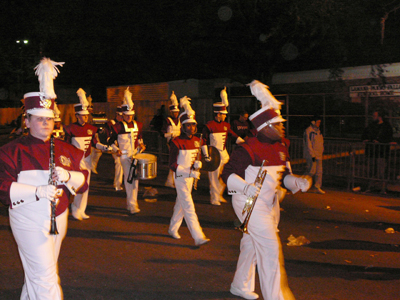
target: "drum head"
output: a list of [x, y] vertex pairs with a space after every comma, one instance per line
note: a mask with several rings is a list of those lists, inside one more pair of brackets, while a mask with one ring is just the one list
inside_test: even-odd
[[154, 155], [146, 153], [140, 153], [135, 156], [136, 160], [137, 158], [139, 162], [153, 162], [157, 161], [157, 157]]

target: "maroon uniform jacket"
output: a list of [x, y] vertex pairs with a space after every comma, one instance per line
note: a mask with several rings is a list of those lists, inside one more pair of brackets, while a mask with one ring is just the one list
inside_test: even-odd
[[[290, 141], [284, 138], [280, 141], [275, 141], [275, 142], [265, 139], [265, 141], [261, 141], [256, 137], [251, 137], [244, 143], [239, 145], [231, 155], [229, 162], [225, 166], [221, 176], [224, 182], [226, 183], [230, 175], [234, 173], [245, 179], [245, 170], [249, 165], [256, 166], [261, 166], [263, 160], [267, 160], [264, 166], [286, 166], [286, 162], [289, 161], [289, 154], [288, 150]], [[286, 174], [289, 174], [288, 169], [282, 177], [282, 180]]]
[[203, 137], [206, 141], [207, 145], [211, 145], [216, 147], [219, 151], [226, 149], [227, 136], [230, 136], [236, 140], [238, 136], [231, 128], [230, 124], [226, 122], [218, 122], [213, 120], [208, 122], [203, 129]]
[[96, 135], [98, 129], [96, 126], [86, 123], [83, 126], [76, 122], [65, 127], [65, 141], [84, 151], [85, 153], [85, 158], [91, 154], [91, 150], [90, 146], [95, 147], [98, 142]]
[[[15, 140], [7, 144], [0, 148], [0, 199], [3, 204], [8, 205], [13, 209], [13, 204], [10, 199], [10, 187], [13, 182], [18, 182], [18, 178], [21, 173], [32, 171], [48, 171], [50, 160], [50, 141], [45, 142], [30, 135]], [[71, 145], [59, 139], [54, 139], [54, 162], [56, 166], [59, 166], [69, 171], [81, 171], [87, 179], [88, 173], [86, 170], [80, 170], [80, 161], [83, 156], [83, 152]], [[56, 212], [57, 216], [64, 212], [67, 208], [69, 204], [69, 197], [70, 193], [66, 186], [60, 185], [56, 188], [64, 190], [59, 199]], [[86, 179], [84, 185], [77, 189], [77, 192], [82, 193], [88, 188]], [[47, 185], [47, 182], [39, 182], [38, 178], [38, 185]]]

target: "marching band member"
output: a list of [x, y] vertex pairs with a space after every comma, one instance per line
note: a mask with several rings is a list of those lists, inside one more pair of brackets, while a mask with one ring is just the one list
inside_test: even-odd
[[[58, 259], [62, 241], [67, 233], [68, 208], [70, 191], [83, 192], [88, 188], [85, 179], [87, 172], [80, 169], [80, 162], [83, 156], [83, 152], [59, 139], [54, 139], [54, 147], [52, 152], [50, 142], [54, 124], [54, 101], [56, 97], [52, 81], [57, 75], [57, 65], [63, 65], [44, 57], [35, 69], [40, 81], [40, 92], [32, 92], [24, 95], [26, 116], [25, 121], [30, 133], [5, 145], [0, 148], [0, 199], [2, 203], [9, 206], [9, 215], [12, 232], [17, 244], [25, 275], [21, 296], [22, 299], [61, 300], [63, 296], [58, 273]], [[51, 221], [51, 202], [56, 202], [55, 218], [58, 235], [50, 235]], [[50, 175], [50, 156], [53, 156], [55, 167]], [[55, 180], [56, 186], [48, 183]]]
[[[113, 185], [116, 191], [122, 191], [123, 189], [122, 185], [123, 175], [123, 168], [122, 168], [120, 156], [119, 156], [114, 152], [112, 152], [112, 156], [114, 160], [115, 166], [115, 173], [113, 183]], [[108, 139], [110, 139], [113, 134], [115, 131], [114, 126], [115, 128], [116, 124], [123, 121], [123, 117], [122, 108], [121, 106], [118, 106], [116, 110], [115, 119], [111, 120], [106, 123], [106, 127]], [[113, 142], [117, 145], [117, 141]]]
[[214, 113], [214, 120], [208, 122], [203, 129], [203, 136], [206, 142], [206, 144], [202, 146], [202, 152], [206, 159], [209, 157], [207, 145], [213, 146], [219, 150], [221, 158], [220, 166], [214, 172], [208, 172], [210, 187], [210, 202], [214, 205], [221, 205], [221, 202], [226, 202], [226, 200], [222, 197], [226, 186], [220, 177], [225, 164], [229, 161], [229, 155], [226, 148], [227, 139], [229, 135], [236, 140], [236, 144], [244, 143], [244, 140], [231, 130], [230, 124], [224, 121], [228, 113], [227, 108], [229, 104], [225, 86], [220, 94], [222, 102], [213, 103]]
[[211, 241], [205, 237], [199, 222], [196, 213], [191, 193], [192, 191], [194, 179], [200, 179], [201, 161], [196, 160], [200, 150], [200, 139], [194, 135], [197, 131], [197, 122], [195, 118], [195, 113], [192, 109], [189, 100], [186, 96], [180, 99], [181, 105], [186, 110], [179, 116], [182, 126], [182, 132], [180, 136], [172, 140], [170, 146], [170, 154], [169, 167], [175, 174], [175, 183], [177, 195], [176, 201], [168, 232], [173, 238], [177, 239], [181, 238], [178, 231], [184, 218], [196, 246], [200, 246]]
[[[240, 145], [234, 150], [228, 163], [223, 170], [222, 178], [227, 184], [228, 190], [232, 196], [232, 202], [236, 215], [242, 223], [246, 216], [243, 212], [247, 198], [258, 197], [247, 226], [248, 234], [244, 232], [240, 246], [240, 253], [234, 278], [230, 290], [232, 294], [248, 299], [257, 299], [258, 295], [254, 293], [255, 283], [255, 270], [257, 265], [261, 289], [264, 299], [274, 300], [295, 299], [287, 284], [286, 274], [283, 265], [283, 257], [277, 232], [280, 211], [278, 195], [282, 195], [281, 190], [281, 185], [294, 193], [300, 190], [304, 192], [308, 190], [311, 183], [309, 179], [291, 175], [288, 150], [289, 142], [284, 136], [285, 132], [283, 122], [285, 121], [280, 114], [280, 104], [270, 93], [266, 86], [256, 80], [249, 84], [252, 92], [262, 103], [262, 108], [252, 115], [250, 119], [257, 131], [257, 137], [249, 137], [245, 143]], [[264, 169], [268, 171], [261, 188], [254, 183], [261, 165], [265, 159]]]
[[[181, 123], [179, 118], [178, 118], [180, 110], [178, 104], [178, 100], [173, 90], [170, 98], [171, 104], [169, 107], [170, 113], [170, 117], [167, 118], [164, 124], [162, 131], [164, 134], [164, 136], [167, 140], [167, 145], [169, 149], [171, 140], [180, 135], [181, 131]], [[175, 175], [171, 169], [169, 169], [169, 173], [166, 181], [164, 186], [175, 188], [174, 179]]]
[[60, 114], [61, 114], [56, 103], [54, 103], [54, 112], [55, 116], [54, 123], [53, 136], [55, 137], [63, 140], [65, 138], [65, 134], [62, 123], [61, 122]]
[[[81, 103], [74, 105], [76, 122], [72, 123], [65, 127], [65, 141], [84, 151], [84, 158], [82, 161], [82, 168], [88, 170], [87, 186], [89, 186], [91, 174], [91, 146], [103, 151], [111, 150], [108, 146], [100, 143], [97, 136], [97, 127], [88, 123], [89, 114], [88, 107], [89, 103], [86, 98], [85, 91], [80, 88], [77, 92]], [[71, 205], [71, 213], [74, 218], [78, 220], [88, 219], [89, 217], [85, 212], [88, 200], [89, 188], [84, 193], [76, 195], [72, 204]]]
[[[134, 108], [133, 110], [134, 105], [131, 98], [132, 94], [128, 87], [125, 91], [124, 98], [124, 104], [122, 105], [123, 121], [117, 123], [114, 127], [114, 131], [109, 141], [112, 148], [121, 159], [121, 164], [123, 169], [125, 190], [127, 195], [127, 209], [131, 215], [141, 212], [140, 211], [137, 200], [139, 185], [139, 179], [133, 179], [132, 183], [128, 183], [128, 176], [131, 166], [132, 161], [137, 154], [145, 150], [145, 146], [142, 137], [142, 123], [132, 119], [135, 113]], [[113, 142], [118, 141], [118, 146]]]

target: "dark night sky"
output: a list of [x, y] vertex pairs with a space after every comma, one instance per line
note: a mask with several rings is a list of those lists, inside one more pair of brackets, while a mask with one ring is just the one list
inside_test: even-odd
[[[380, 44], [380, 18], [398, 4], [389, 0], [209, 0], [189, 1], [185, 0], [138, 0], [130, 1], [110, 0], [84, 1], [80, 0], [16, 1], [5, 0], [0, 3], [1, 14], [0, 77], [2, 85], [6, 87], [23, 77], [25, 82], [37, 82], [32, 69], [44, 55], [55, 61], [66, 61], [57, 80], [59, 84], [94, 87], [177, 80], [189, 78], [205, 79], [226, 77], [245, 83], [252, 79], [257, 78], [267, 83], [274, 72], [340, 67], [395, 62], [399, 61], [399, 10], [390, 13], [386, 23], [384, 45]], [[27, 47], [17, 47], [15, 39], [30, 39]]]

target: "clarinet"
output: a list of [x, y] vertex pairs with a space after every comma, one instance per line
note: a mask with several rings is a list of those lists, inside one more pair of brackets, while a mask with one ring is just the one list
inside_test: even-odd
[[[197, 158], [198, 162], [200, 160], [201, 150], [202, 144], [202, 140], [203, 134], [201, 134], [200, 137], [199, 143], [200, 142], [198, 150]], [[194, 178], [193, 184], [193, 188], [196, 190], [197, 190], [197, 186], [198, 180], [197, 178]], [[198, 171], [200, 171], [199, 169]]]
[[[57, 185], [56, 181], [52, 179], [53, 171], [55, 170], [54, 155], [54, 137], [55, 136], [51, 135], [50, 142], [50, 151], [49, 172], [49, 179], [48, 184], [51, 185], [55, 186]], [[56, 202], [54, 201], [50, 201], [51, 207], [51, 223], [50, 234], [53, 235], [57, 235], [58, 233], [56, 221]]]

